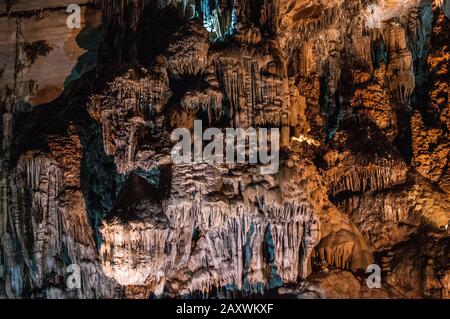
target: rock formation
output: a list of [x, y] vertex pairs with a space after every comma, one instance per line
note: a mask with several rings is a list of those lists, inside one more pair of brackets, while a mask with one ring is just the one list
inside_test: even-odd
[[[0, 161], [0, 294], [10, 298], [144, 298], [274, 296], [294, 298], [450, 298], [449, 224], [450, 208], [449, 0], [140, 0], [50, 1], [0, 1], [0, 130], [2, 134]], [[173, 130], [179, 128], [195, 131], [194, 120], [202, 120], [203, 130], [279, 128], [279, 170], [265, 175], [262, 163], [231, 161], [177, 163], [172, 159]], [[380, 265], [382, 287], [370, 288], [366, 283], [368, 265]], [[75, 2], [80, 6], [81, 28], [69, 28], [67, 6]], [[238, 150], [237, 156], [252, 157], [252, 139]], [[258, 147], [274, 152], [273, 134], [266, 145], [258, 141]]]

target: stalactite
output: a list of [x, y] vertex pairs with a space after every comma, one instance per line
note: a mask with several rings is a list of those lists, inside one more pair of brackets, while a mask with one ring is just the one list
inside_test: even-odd
[[3, 134], [2, 147], [5, 152], [9, 147], [10, 142], [11, 142], [13, 131], [13, 127], [14, 119], [12, 113], [8, 112], [7, 112], [3, 114], [3, 119], [2, 117], [3, 123]]
[[[159, 130], [158, 126], [163, 124], [157, 119], [172, 95], [169, 86], [169, 81], [167, 71], [167, 60], [159, 55], [157, 62], [148, 70], [144, 69], [138, 70], [129, 70], [125, 75], [118, 77], [112, 82], [108, 84], [107, 89], [104, 93], [92, 96], [88, 105], [88, 113], [102, 125], [103, 142], [104, 150], [107, 155], [114, 156], [120, 173], [124, 173], [134, 169], [134, 158], [139, 156], [137, 146], [145, 134], [154, 130]], [[123, 125], [124, 121], [128, 124]]]
[[169, 46], [167, 50], [168, 63], [170, 71], [174, 76], [179, 77], [183, 75], [189, 75], [191, 76], [200, 75], [208, 68], [208, 57], [207, 55], [209, 47], [208, 34], [201, 26], [200, 21], [196, 20], [192, 20], [186, 24], [174, 34], [174, 39]]
[[389, 165], [378, 165], [370, 164], [366, 166], [355, 166], [342, 172], [337, 169], [333, 169], [327, 172], [327, 174], [331, 184], [330, 192], [333, 194], [337, 194], [346, 191], [356, 192], [377, 191], [385, 189], [404, 182], [406, 177], [404, 170], [402, 165], [393, 164]]
[[413, 69], [413, 60], [412, 55], [406, 44], [406, 37], [404, 29], [398, 23], [392, 22], [386, 32], [385, 39], [389, 54], [389, 62], [386, 67], [386, 80], [393, 95], [395, 97], [403, 104], [408, 104], [411, 95], [415, 86], [415, 79]]
[[[96, 281], [95, 277], [100, 275], [92, 233], [81, 192], [76, 188], [79, 183], [79, 164], [81, 156], [80, 143], [76, 137], [66, 138], [52, 136], [48, 137], [52, 153], [28, 152], [20, 157], [16, 167], [10, 172], [9, 203], [7, 221], [11, 225], [3, 236], [2, 247], [6, 256], [12, 256], [8, 261], [8, 274], [6, 282], [9, 297], [16, 298], [28, 296], [54, 298], [68, 297], [74, 293], [51, 283], [65, 278], [65, 269], [70, 263], [80, 266], [84, 287], [76, 293], [78, 297], [98, 296], [104, 293], [111, 296], [113, 287], [109, 282], [100, 280]], [[31, 287], [31, 296], [29, 291], [24, 295], [26, 287]]]
[[213, 6], [211, 6], [212, 2], [208, 0], [202, 0], [202, 5], [201, 7], [203, 15], [203, 26], [209, 33], [212, 41], [221, 40], [226, 35], [232, 35], [236, 31], [237, 25], [237, 18], [236, 14], [235, 1], [226, 0], [222, 0], [214, 2]]
[[[279, 65], [277, 61], [271, 61], [266, 57], [253, 56], [252, 52], [243, 51], [243, 59], [232, 57], [224, 57], [214, 60], [216, 74], [225, 98], [229, 103], [231, 109], [224, 113], [228, 115], [233, 121], [234, 125], [244, 127], [248, 127], [253, 125], [262, 126], [269, 125], [280, 126], [282, 111], [288, 112], [289, 94], [289, 86], [287, 78], [280, 74], [283, 70], [283, 66]], [[273, 66], [274, 70], [269, 71]]]
[[[252, 287], [258, 284], [266, 284], [268, 280], [263, 271], [264, 264], [259, 253], [263, 245], [266, 228], [269, 227], [273, 240], [276, 270], [284, 282], [295, 282], [299, 276], [306, 276], [307, 272], [298, 273], [299, 269], [310, 269], [305, 263], [309, 263], [309, 255], [318, 239], [317, 220], [311, 215], [312, 211], [306, 203], [300, 206], [290, 203], [278, 208], [272, 208], [266, 204], [262, 206], [265, 212], [261, 215], [255, 210], [250, 214], [247, 208], [216, 205], [211, 206], [199, 203], [185, 203], [177, 205], [168, 205], [166, 213], [171, 223], [170, 229], [156, 229], [151, 226], [151, 221], [137, 224], [130, 229], [119, 221], [104, 223], [102, 231], [105, 240], [101, 250], [106, 252], [103, 262], [108, 274], [120, 282], [124, 281], [129, 284], [143, 284], [153, 274], [157, 274], [170, 283], [173, 270], [187, 267], [194, 272], [192, 279], [180, 291], [187, 293], [198, 291], [208, 292], [211, 287], [223, 287], [229, 285], [245, 290], [246, 284]], [[201, 229], [204, 235], [198, 240], [194, 250], [191, 235], [195, 228]], [[130, 264], [137, 249], [148, 259], [147, 263], [142, 260], [137, 264]], [[145, 250], [149, 245], [153, 245], [155, 254], [149, 255]], [[253, 269], [244, 277], [245, 267]], [[215, 267], [212, 273], [201, 269]], [[255, 254], [246, 255], [245, 249], [249, 249]], [[129, 260], [123, 260], [121, 256], [128, 256]], [[152, 241], [145, 242], [149, 235]], [[138, 247], [128, 245], [135, 242]], [[118, 266], [112, 267], [112, 263]]]
[[223, 101], [223, 96], [220, 91], [211, 89], [200, 91], [190, 91], [185, 94], [181, 101], [182, 106], [186, 112], [196, 112], [200, 110], [207, 113], [211, 123], [211, 121], [220, 119], [222, 115]]

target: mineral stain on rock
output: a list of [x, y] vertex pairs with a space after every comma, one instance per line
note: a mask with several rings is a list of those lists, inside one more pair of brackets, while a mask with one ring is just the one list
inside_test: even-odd
[[38, 41], [30, 42], [32, 43], [26, 42], [22, 43], [21, 46], [31, 66], [35, 62], [37, 58], [42, 57], [44, 57], [50, 53], [53, 49], [53, 47], [43, 40], [36, 40]]

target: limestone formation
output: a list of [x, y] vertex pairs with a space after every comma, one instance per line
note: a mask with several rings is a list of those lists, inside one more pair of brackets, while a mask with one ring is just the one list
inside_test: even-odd
[[[285, 298], [450, 298], [449, 239], [450, 206], [449, 83], [449, 0], [196, 0], [38, 1], [0, 1], [0, 298], [214, 298], [275, 296]], [[280, 131], [278, 151], [274, 135], [264, 141], [248, 141], [236, 150], [246, 161], [230, 161], [218, 153], [213, 161], [178, 163], [172, 159], [174, 128], [193, 133], [195, 120], [202, 120], [203, 132], [210, 127], [223, 134], [229, 128], [246, 130], [272, 128]], [[249, 161], [255, 149], [279, 154], [278, 170], [267, 175], [261, 169], [266, 163]], [[74, 1], [81, 7], [81, 29], [68, 28], [66, 7]], [[366, 282], [368, 265], [381, 266], [381, 288], [370, 288]], [[79, 273], [79, 288], [71, 280]]]

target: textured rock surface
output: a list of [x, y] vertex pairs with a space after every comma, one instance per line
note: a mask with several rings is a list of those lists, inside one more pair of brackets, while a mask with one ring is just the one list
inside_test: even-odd
[[[449, 0], [310, 1], [278, 0], [162, 0], [78, 1], [82, 8], [82, 29], [69, 29], [66, 25], [68, 1], [18, 1], [0, 2], [0, 107], [2, 140], [0, 158], [0, 298], [108, 298], [227, 297], [272, 295], [289, 298], [450, 298], [449, 241], [450, 201], [449, 138]], [[171, 161], [171, 132], [176, 128], [192, 129], [199, 118], [204, 128], [279, 128], [281, 149], [279, 172], [263, 175], [260, 164], [201, 163], [180, 165]], [[371, 290], [366, 284], [366, 266], [376, 263], [381, 267], [381, 288]], [[77, 290], [67, 286], [70, 266], [79, 266], [81, 285]]]
[[[0, 91], [3, 96], [8, 95], [10, 91], [14, 92], [15, 98], [33, 106], [50, 102], [59, 96], [72, 81], [79, 78], [81, 74], [96, 66], [96, 43], [99, 39], [99, 32], [98, 27], [101, 20], [101, 12], [89, 9], [85, 5], [86, 1], [61, 1], [55, 0], [50, 2], [42, 1], [14, 1], [9, 10], [0, 14], [0, 58], [2, 62], [0, 68]], [[68, 17], [66, 7], [72, 3], [79, 3], [81, 7], [81, 29], [69, 29], [66, 22]], [[39, 9], [39, 13], [32, 13]]]

